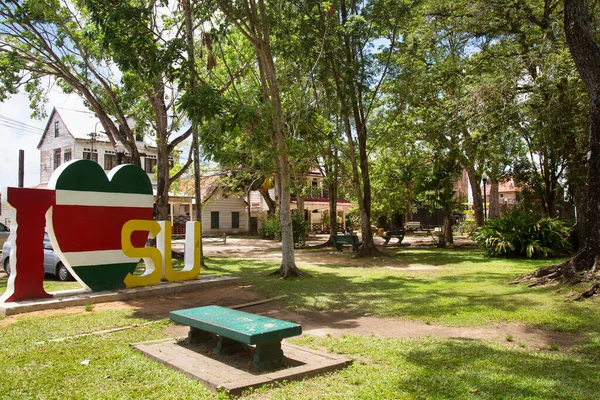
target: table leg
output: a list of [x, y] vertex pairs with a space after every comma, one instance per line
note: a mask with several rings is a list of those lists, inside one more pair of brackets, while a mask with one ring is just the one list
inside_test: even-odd
[[285, 366], [288, 363], [281, 348], [281, 340], [269, 342], [256, 345], [256, 349], [253, 357], [252, 366], [259, 371], [266, 369], [272, 369]]
[[190, 329], [188, 333], [188, 338], [190, 343], [197, 343], [206, 341], [210, 340], [214, 337], [211, 333], [192, 327], [190, 327]]
[[247, 350], [244, 344], [240, 342], [224, 337], [218, 335], [218, 340], [217, 345], [213, 351], [215, 354], [224, 355], [233, 354]]

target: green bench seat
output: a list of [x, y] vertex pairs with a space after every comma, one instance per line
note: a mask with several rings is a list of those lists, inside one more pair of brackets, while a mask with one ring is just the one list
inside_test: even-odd
[[213, 350], [218, 354], [231, 354], [245, 350], [247, 345], [256, 345], [252, 363], [253, 367], [258, 370], [277, 368], [286, 364], [286, 360], [281, 349], [281, 340], [290, 337], [296, 336], [302, 333], [301, 325], [289, 322], [218, 306], [206, 306], [202, 307], [173, 311], [169, 313], [170, 319], [181, 324], [190, 326], [188, 337], [191, 343], [213, 339], [215, 334], [218, 338], [217, 347]]
[[362, 244], [359, 240], [358, 236], [352, 235], [335, 235], [331, 236], [333, 244], [338, 251], [341, 252], [344, 244], [351, 245], [354, 252], [357, 252]]

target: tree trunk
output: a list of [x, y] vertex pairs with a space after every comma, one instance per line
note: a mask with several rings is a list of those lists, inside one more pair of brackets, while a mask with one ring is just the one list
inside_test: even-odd
[[230, 20], [238, 26], [249, 40], [254, 48], [258, 64], [263, 95], [265, 103], [270, 105], [273, 113], [271, 137], [277, 154], [274, 158], [276, 170], [276, 183], [279, 189], [279, 197], [282, 250], [282, 263], [277, 273], [283, 279], [294, 276], [301, 276], [306, 275], [296, 267], [295, 260], [293, 234], [290, 204], [290, 169], [287, 144], [287, 129], [277, 81], [277, 75], [270, 44], [270, 29], [264, 0], [243, 0], [247, 21], [243, 24], [233, 17], [227, 5], [221, 1], [217, 1], [220, 7]]
[[467, 167], [467, 171], [473, 199], [473, 208], [475, 220], [475, 223], [477, 227], [483, 226], [484, 222], [483, 211], [483, 202], [481, 192], [481, 175], [475, 172], [475, 169], [471, 166]]
[[[202, 208], [201, 187], [200, 164], [200, 150], [198, 134], [196, 127], [196, 122], [192, 122], [192, 142], [193, 154], [194, 176], [194, 191], [195, 203], [193, 213], [196, 217], [196, 221], [200, 222], [200, 263], [203, 268], [207, 268], [203, 254], [202, 239]], [[192, 23], [193, 13], [190, 0], [183, 0], [182, 5], [183, 5], [186, 30], [186, 40], [188, 57], [189, 79], [189, 90], [193, 92], [196, 86], [196, 79], [195, 60], [193, 34], [193, 25]]]
[[250, 190], [249, 190], [246, 195], [247, 203], [247, 232], [248, 234], [251, 233], [251, 199]]
[[260, 188], [259, 191], [264, 200], [267, 205], [268, 209], [267, 213], [270, 217], [270, 215], [274, 215], [276, 211], [276, 203], [271, 197], [268, 189], [266, 189]]
[[[547, 282], [550, 278], [572, 280], [577, 281], [576, 277], [582, 272], [592, 270], [600, 254], [600, 186], [597, 182], [597, 178], [600, 174], [600, 48], [595, 41], [595, 30], [591, 25], [587, 0], [564, 0], [564, 23], [567, 43], [580, 75], [587, 87], [590, 105], [589, 124], [589, 137], [587, 159], [588, 168], [586, 181], [587, 197], [585, 231], [586, 241], [575, 256], [566, 262], [556, 265], [541, 268], [522, 278], [538, 280], [542, 283]], [[596, 272], [593, 276], [599, 279]]]
[[499, 183], [494, 180], [490, 180], [491, 184], [490, 183], [489, 202], [488, 219], [498, 219], [500, 215], [499, 192]]
[[443, 233], [444, 241], [446, 245], [453, 244], [453, 237], [452, 224], [453, 222], [452, 209], [448, 203], [444, 208], [443, 217]]
[[590, 107], [589, 142], [588, 146], [587, 197], [585, 233], [586, 242], [575, 258], [575, 269], [579, 271], [592, 268], [594, 258], [600, 254], [600, 185], [596, 182], [600, 174], [600, 49], [595, 40], [595, 34], [597, 27], [592, 28], [590, 18], [587, 0], [565, 0], [564, 22], [568, 45], [579, 72], [588, 89]]
[[324, 159], [324, 171], [323, 175], [327, 177], [326, 184], [328, 194], [329, 214], [330, 234], [327, 241], [314, 247], [315, 248], [322, 248], [333, 247], [333, 241], [332, 236], [337, 235], [338, 232], [337, 227], [337, 197], [338, 175], [338, 158], [337, 151], [334, 147], [334, 140], [330, 138], [328, 146], [329, 146]]
[[167, 108], [164, 99], [164, 86], [160, 76], [158, 76], [153, 92], [147, 94], [148, 99], [154, 110], [157, 142], [157, 193], [156, 197], [157, 215], [157, 220], [167, 220], [169, 215], [169, 167], [168, 133]]
[[297, 201], [297, 212], [302, 218], [302, 220], [304, 220], [305, 210], [304, 201], [304, 197], [299, 195], [296, 197]]
[[[360, 218], [362, 241], [362, 245], [356, 256], [362, 257], [382, 255], [375, 246], [371, 229], [371, 190], [369, 172], [369, 162], [367, 152], [367, 132], [366, 115], [362, 98], [363, 89], [356, 81], [357, 70], [353, 66], [356, 62], [356, 58], [362, 57], [361, 51], [356, 52], [355, 43], [349, 33], [344, 33], [343, 39], [346, 67], [345, 72], [342, 76], [342, 90], [348, 95], [343, 95], [340, 100], [350, 102], [342, 107], [352, 112], [358, 145], [358, 160], [356, 160], [356, 150], [354, 145], [350, 146], [351, 157], [353, 172], [354, 187], [356, 192]], [[347, 24], [348, 14], [346, 2], [341, 1], [341, 16], [343, 25]], [[349, 121], [346, 121], [346, 135], [350, 145], [353, 141]]]
[[329, 213], [330, 225], [330, 241], [332, 236], [336, 236], [338, 232], [337, 221], [337, 176], [335, 176], [335, 172], [331, 172], [334, 174], [330, 178], [327, 185], [329, 198], [328, 199], [330, 214]]

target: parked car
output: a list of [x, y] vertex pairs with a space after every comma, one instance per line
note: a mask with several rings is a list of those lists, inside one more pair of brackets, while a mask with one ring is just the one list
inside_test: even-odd
[[[57, 279], [61, 281], [73, 280], [72, 276], [53, 250], [48, 234], [45, 232], [43, 241], [44, 251], [44, 272], [56, 276]], [[10, 276], [10, 253], [12, 245], [9, 241], [6, 241], [2, 248], [2, 255], [1, 262], [5, 272]]]
[[0, 246], [3, 246], [5, 242], [6, 242], [8, 238], [10, 233], [10, 230], [5, 224], [1, 223], [0, 224]]

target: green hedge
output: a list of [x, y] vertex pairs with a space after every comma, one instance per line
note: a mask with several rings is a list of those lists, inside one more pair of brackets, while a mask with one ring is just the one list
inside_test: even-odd
[[[259, 235], [263, 238], [268, 239], [274, 239], [281, 240], [281, 227], [279, 213], [277, 213], [265, 219], [259, 231]], [[309, 227], [308, 223], [305, 221], [299, 213], [292, 213], [292, 224], [294, 243], [296, 245], [303, 243], [308, 233]]]

